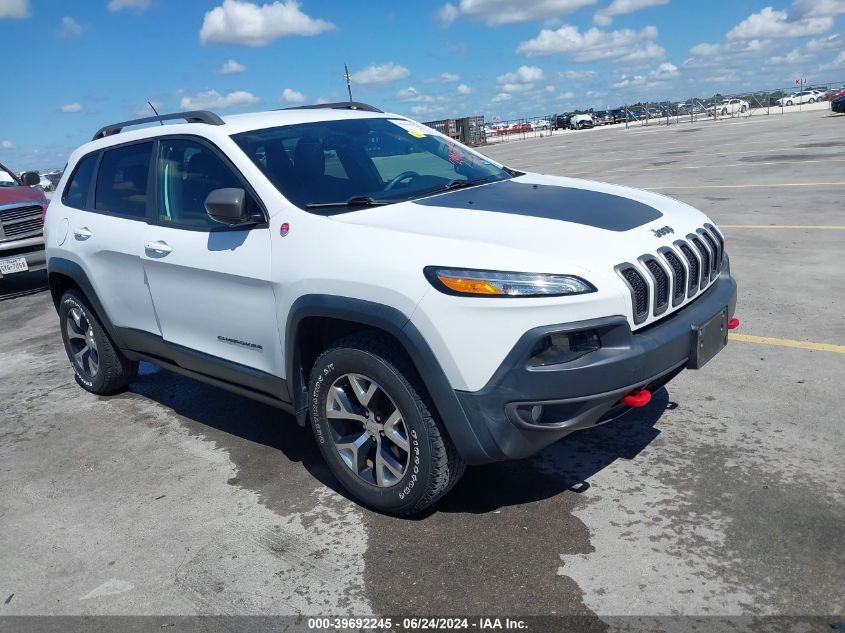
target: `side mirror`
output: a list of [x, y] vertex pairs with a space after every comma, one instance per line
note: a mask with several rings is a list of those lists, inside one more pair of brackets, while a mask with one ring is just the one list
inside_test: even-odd
[[223, 188], [212, 191], [205, 200], [205, 206], [208, 216], [216, 222], [230, 226], [235, 226], [250, 223], [246, 215], [246, 192], [240, 188]]
[[30, 187], [39, 185], [41, 181], [41, 178], [38, 172], [32, 171], [24, 172], [21, 177], [25, 185]]

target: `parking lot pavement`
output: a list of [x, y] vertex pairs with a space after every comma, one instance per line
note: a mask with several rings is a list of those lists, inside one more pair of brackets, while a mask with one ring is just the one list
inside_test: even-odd
[[[471, 468], [453, 492], [428, 513], [410, 520], [387, 517], [362, 509], [344, 497], [323, 467], [311, 436], [283, 413], [147, 365], [128, 393], [108, 398], [93, 397], [76, 386], [60, 340], [49, 293], [35, 291], [44, 280], [35, 274], [25, 280], [0, 280], [0, 345], [0, 487], [0, 527], [6, 544], [0, 557], [0, 614], [191, 614], [200, 613], [413, 614], [578, 614], [592, 617], [631, 614], [841, 614], [845, 609], [845, 487], [842, 476], [845, 355], [736, 340], [700, 372], [684, 372], [647, 407], [617, 422], [571, 436], [528, 460]], [[496, 146], [489, 154], [513, 167], [652, 188], [695, 205], [724, 225], [732, 266], [741, 288], [738, 311], [745, 335], [845, 345], [845, 295], [840, 264], [845, 245], [842, 208], [845, 117], [808, 114], [631, 130], [586, 131]], [[786, 229], [769, 226], [801, 225], [819, 228]]]

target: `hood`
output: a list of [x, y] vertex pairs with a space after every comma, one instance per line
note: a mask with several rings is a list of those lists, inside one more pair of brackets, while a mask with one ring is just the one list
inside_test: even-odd
[[47, 201], [42, 191], [32, 187], [22, 186], [16, 186], [12, 187], [0, 187], [0, 205], [5, 205], [17, 203], [25, 203], [40, 204], [47, 207]]
[[599, 267], [606, 271], [625, 261], [634, 261], [643, 254], [651, 253], [696, 230], [709, 221], [701, 212], [679, 201], [646, 191], [591, 181], [534, 174], [526, 174], [517, 178], [446, 193], [422, 199], [331, 216], [335, 221], [440, 238], [448, 241], [455, 250], [450, 265], [480, 268], [487, 264], [469, 261], [471, 255], [462, 256], [462, 246], [471, 243], [486, 246], [498, 246], [512, 254], [515, 249], [524, 253], [527, 261], [542, 257], [547, 261], [575, 264], [586, 270]]

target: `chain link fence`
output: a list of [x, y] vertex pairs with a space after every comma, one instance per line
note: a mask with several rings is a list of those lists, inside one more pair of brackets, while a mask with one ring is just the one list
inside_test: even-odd
[[[845, 81], [820, 84], [812, 84], [783, 89], [730, 93], [717, 92], [710, 96], [693, 96], [682, 102], [672, 101], [647, 102], [632, 100], [615, 108], [606, 110], [594, 109], [543, 115], [503, 121], [496, 120], [483, 122], [484, 142], [488, 144], [542, 137], [565, 130], [579, 130], [607, 125], [622, 126], [628, 128], [693, 123], [699, 121], [717, 121], [758, 116], [784, 115], [798, 112], [830, 110], [830, 98], [845, 89]], [[590, 114], [591, 124], [583, 117], [578, 117], [574, 126], [572, 116]]]

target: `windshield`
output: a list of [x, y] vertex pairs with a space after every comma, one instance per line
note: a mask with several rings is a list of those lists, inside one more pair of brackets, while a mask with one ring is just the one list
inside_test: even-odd
[[357, 206], [382, 205], [420, 197], [448, 190], [510, 178], [510, 173], [492, 162], [469, 151], [458, 143], [433, 134], [430, 129], [405, 119], [367, 118], [316, 122], [277, 127], [234, 135], [233, 139], [286, 198], [301, 208], [326, 213], [342, 212]]
[[14, 176], [4, 168], [0, 167], [0, 187], [15, 187], [20, 185]]

